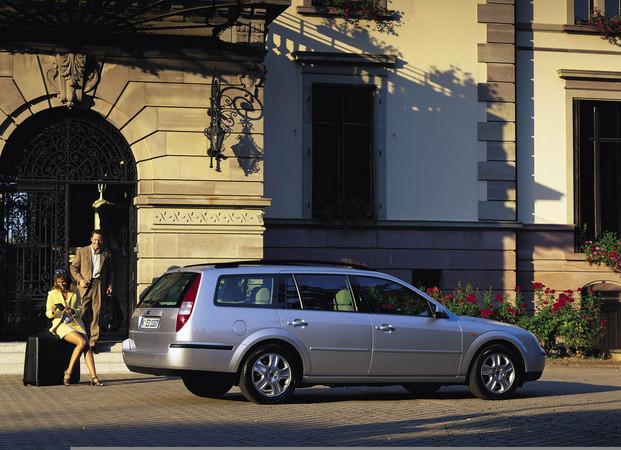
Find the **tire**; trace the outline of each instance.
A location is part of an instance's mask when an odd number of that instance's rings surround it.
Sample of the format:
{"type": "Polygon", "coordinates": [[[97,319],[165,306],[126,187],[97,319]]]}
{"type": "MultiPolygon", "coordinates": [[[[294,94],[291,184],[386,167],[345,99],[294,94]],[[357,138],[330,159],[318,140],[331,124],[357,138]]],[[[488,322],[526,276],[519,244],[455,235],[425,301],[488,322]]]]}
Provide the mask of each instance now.
{"type": "Polygon", "coordinates": [[[261,404],[275,404],[284,402],[292,395],[296,387],[297,369],[291,354],[279,345],[270,344],[261,347],[251,353],[244,363],[240,375],[239,387],[244,397],[253,402],[261,404]]]}
{"type": "Polygon", "coordinates": [[[186,375],[182,376],[183,383],[188,390],[195,395],[208,398],[220,398],[232,388],[233,383],[196,374],[186,375]]]}
{"type": "Polygon", "coordinates": [[[427,395],[435,392],[443,385],[436,383],[409,383],[401,385],[412,394],[421,395],[427,395]]]}
{"type": "Polygon", "coordinates": [[[477,397],[489,400],[502,400],[510,398],[522,381],[523,373],[519,359],[516,354],[503,345],[495,344],[487,347],[480,353],[477,356],[471,368],[469,376],[469,387],[472,393],[477,397]]]}

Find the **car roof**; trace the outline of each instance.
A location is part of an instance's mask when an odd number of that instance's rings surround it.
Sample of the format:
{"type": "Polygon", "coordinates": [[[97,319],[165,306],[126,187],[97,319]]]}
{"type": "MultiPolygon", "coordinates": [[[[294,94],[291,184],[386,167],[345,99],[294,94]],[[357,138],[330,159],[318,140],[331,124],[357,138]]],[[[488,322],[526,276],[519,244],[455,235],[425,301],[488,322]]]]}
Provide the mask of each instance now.
{"type": "Polygon", "coordinates": [[[208,263],[183,266],[183,269],[189,268],[202,269],[224,269],[246,267],[265,267],[271,270],[277,269],[282,270],[290,269],[294,267],[298,269],[321,269],[330,268],[353,269],[357,270],[372,271],[367,266],[355,263],[331,261],[299,260],[243,260],[239,261],[235,261],[215,263],[210,264],[208,263]]]}

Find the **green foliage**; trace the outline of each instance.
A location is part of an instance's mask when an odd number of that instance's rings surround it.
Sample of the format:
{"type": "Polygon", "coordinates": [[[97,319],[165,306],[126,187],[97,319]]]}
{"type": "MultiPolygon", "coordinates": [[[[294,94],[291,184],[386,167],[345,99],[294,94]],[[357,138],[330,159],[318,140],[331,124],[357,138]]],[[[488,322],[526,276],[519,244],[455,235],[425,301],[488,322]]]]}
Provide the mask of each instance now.
{"type": "Polygon", "coordinates": [[[349,199],[338,199],[331,202],[321,202],[315,210],[315,214],[318,219],[328,222],[342,221],[349,224],[362,224],[369,220],[373,219],[368,202],[356,195],[349,199]]]}
{"type": "Polygon", "coordinates": [[[605,334],[605,322],[601,313],[601,299],[592,291],[586,292],[567,290],[557,295],[555,290],[547,288],[543,284],[534,282],[533,287],[535,294],[533,310],[529,309],[523,298],[520,286],[514,288],[513,294],[506,297],[500,294],[493,297],[492,290],[480,291],[469,283],[464,287],[459,283],[457,288],[451,293],[444,295],[437,286],[426,290],[428,294],[456,314],[465,316],[480,317],[517,325],[533,333],[547,353],[566,352],[584,357],[592,356],[598,354],[597,344],[605,334]]]}
{"type": "Polygon", "coordinates": [[[386,8],[380,6],[378,2],[374,0],[324,0],[323,4],[337,12],[344,18],[351,21],[364,20],[370,20],[377,21],[382,20],[387,13],[386,8]]]}

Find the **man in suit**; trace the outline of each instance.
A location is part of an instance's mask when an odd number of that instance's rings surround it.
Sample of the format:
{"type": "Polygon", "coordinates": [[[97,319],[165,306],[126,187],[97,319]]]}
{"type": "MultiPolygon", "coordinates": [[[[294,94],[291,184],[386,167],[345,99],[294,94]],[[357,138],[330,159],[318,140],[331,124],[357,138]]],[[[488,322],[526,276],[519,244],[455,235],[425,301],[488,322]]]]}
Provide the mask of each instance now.
{"type": "Polygon", "coordinates": [[[73,278],[77,282],[83,308],[82,317],[89,336],[90,346],[95,354],[97,352],[96,344],[99,338],[99,320],[103,293],[111,294],[113,290],[113,274],[111,253],[103,248],[103,238],[100,230],[93,230],[91,234],[91,245],[78,248],[70,267],[70,271],[73,278]]]}

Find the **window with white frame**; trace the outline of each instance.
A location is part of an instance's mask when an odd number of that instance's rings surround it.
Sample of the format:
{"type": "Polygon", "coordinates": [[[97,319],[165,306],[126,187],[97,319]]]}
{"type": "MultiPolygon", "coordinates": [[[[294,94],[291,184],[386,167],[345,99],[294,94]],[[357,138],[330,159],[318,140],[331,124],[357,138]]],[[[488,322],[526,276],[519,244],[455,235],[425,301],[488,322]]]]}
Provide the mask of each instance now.
{"type": "Polygon", "coordinates": [[[338,53],[296,52],[294,56],[301,67],[304,103],[303,116],[304,124],[303,147],[303,217],[307,219],[313,218],[328,221],[381,219],[385,217],[385,125],[388,68],[394,66],[397,57],[381,55],[354,55],[338,53]]]}
{"type": "Polygon", "coordinates": [[[339,84],[313,84],[312,89],[312,217],[323,219],[372,219],[374,208],[373,202],[374,194],[373,115],[373,97],[376,86],[339,84]]]}
{"type": "Polygon", "coordinates": [[[568,0],[568,6],[573,12],[575,23],[582,23],[589,19],[591,16],[593,9],[596,8],[601,11],[613,15],[618,15],[621,11],[621,0],[568,0]],[[573,2],[573,8],[571,7],[573,2]]]}
{"type": "Polygon", "coordinates": [[[579,233],[577,245],[579,245],[585,240],[589,240],[605,231],[610,231],[621,234],[621,102],[617,101],[587,100],[577,99],[574,102],[575,130],[575,206],[576,222],[579,233]]]}

